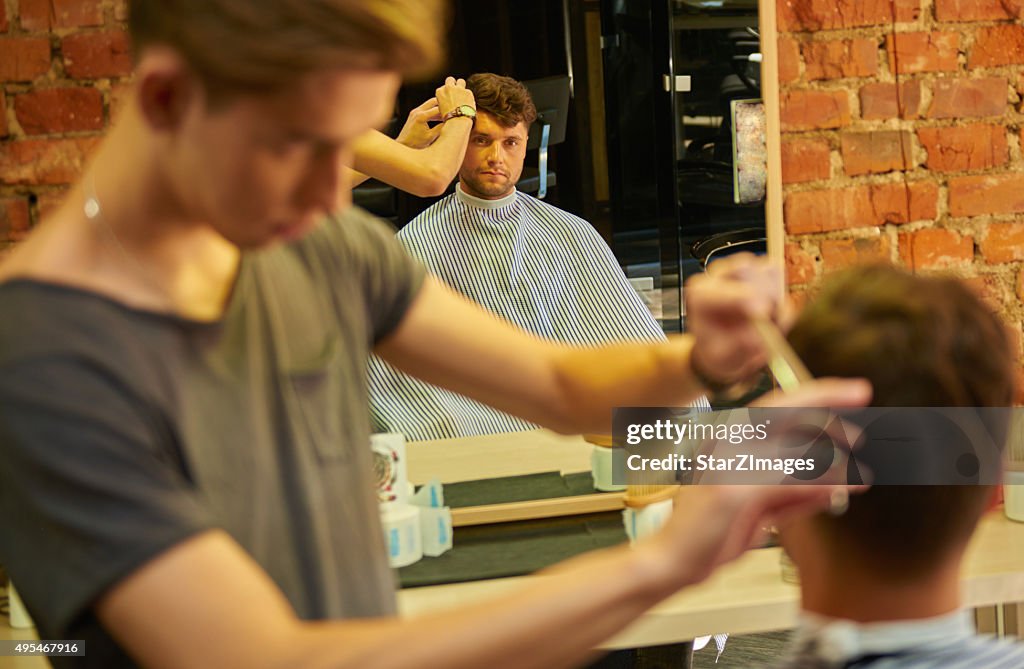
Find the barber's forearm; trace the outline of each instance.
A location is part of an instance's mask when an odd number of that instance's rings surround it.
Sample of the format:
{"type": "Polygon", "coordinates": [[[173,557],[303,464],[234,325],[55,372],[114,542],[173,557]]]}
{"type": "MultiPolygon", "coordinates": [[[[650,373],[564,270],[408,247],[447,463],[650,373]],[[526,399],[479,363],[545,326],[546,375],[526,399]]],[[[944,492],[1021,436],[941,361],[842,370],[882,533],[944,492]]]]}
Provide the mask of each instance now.
{"type": "Polygon", "coordinates": [[[596,645],[634,621],[644,611],[686,582],[686,565],[677,565],[678,576],[668,579],[663,565],[654,566],[651,551],[618,547],[578,558],[559,565],[558,573],[537,579],[517,595],[415,620],[394,620],[386,622],[311,624],[296,638],[295,652],[283,661],[291,666],[314,667],[355,667],[378,669],[402,669],[427,666],[443,666],[447,669],[496,669],[549,668],[577,664],[589,655],[596,645]]]}
{"type": "Polygon", "coordinates": [[[359,138],[354,148],[353,167],[357,172],[370,176],[402,190],[421,197],[433,196],[442,194],[457,174],[462,162],[472,126],[471,118],[455,117],[444,124],[438,137],[430,146],[420,149],[410,148],[378,132],[367,133],[359,138]]]}
{"type": "Polygon", "coordinates": [[[678,335],[661,344],[622,343],[596,348],[565,350],[556,362],[556,377],[560,395],[565,398],[565,424],[555,428],[567,432],[609,432],[611,428],[611,410],[623,406],[673,406],[687,404],[705,391],[693,375],[690,361],[693,339],[687,335],[678,335]]]}
{"type": "Polygon", "coordinates": [[[441,195],[458,173],[464,158],[469,138],[473,125],[472,119],[465,117],[455,117],[444,123],[439,136],[431,145],[421,150],[424,168],[430,172],[434,192],[430,195],[441,195]]]}
{"type": "Polygon", "coordinates": [[[363,183],[369,179],[369,175],[363,173],[351,168],[345,167],[346,172],[348,177],[348,188],[354,188],[363,183]]]}

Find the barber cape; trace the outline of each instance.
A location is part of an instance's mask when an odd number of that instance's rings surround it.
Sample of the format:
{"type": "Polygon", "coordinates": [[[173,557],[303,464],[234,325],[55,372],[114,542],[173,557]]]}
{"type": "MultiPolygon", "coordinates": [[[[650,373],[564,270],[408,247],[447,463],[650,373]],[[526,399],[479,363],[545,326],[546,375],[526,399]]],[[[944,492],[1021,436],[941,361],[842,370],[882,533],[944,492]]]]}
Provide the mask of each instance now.
{"type": "Polygon", "coordinates": [[[776,669],[928,669],[939,667],[947,669],[1017,669],[1024,666],[1024,644],[1012,639],[997,639],[975,633],[971,611],[962,610],[930,618],[862,623],[826,617],[803,611],[789,652],[783,660],[772,666],[776,669]]]}
{"type": "MultiPolygon", "coordinates": [[[[519,327],[544,338],[570,344],[589,345],[625,340],[658,341],[665,338],[661,329],[623,273],[613,253],[588,222],[516,190],[500,200],[485,200],[466,194],[458,185],[454,194],[442,199],[408,224],[397,234],[399,241],[435,275],[458,292],[519,327]]],[[[447,438],[534,429],[535,425],[401,373],[376,357],[370,360],[371,404],[376,431],[400,432],[412,440],[447,438]]],[[[711,408],[703,397],[694,406],[711,408]]]]}

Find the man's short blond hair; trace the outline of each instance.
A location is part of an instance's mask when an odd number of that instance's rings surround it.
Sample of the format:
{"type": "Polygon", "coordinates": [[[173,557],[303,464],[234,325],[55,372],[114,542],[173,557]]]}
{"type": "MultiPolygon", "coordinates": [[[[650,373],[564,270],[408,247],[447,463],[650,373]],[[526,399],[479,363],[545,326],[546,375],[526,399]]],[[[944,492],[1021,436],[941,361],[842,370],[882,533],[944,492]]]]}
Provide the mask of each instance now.
{"type": "Polygon", "coordinates": [[[136,54],[151,45],[164,44],[181,53],[214,97],[239,93],[271,92],[284,87],[303,74],[319,70],[349,68],[391,70],[413,80],[431,75],[443,61],[443,31],[447,16],[447,1],[435,0],[130,0],[130,29],[136,54]]]}

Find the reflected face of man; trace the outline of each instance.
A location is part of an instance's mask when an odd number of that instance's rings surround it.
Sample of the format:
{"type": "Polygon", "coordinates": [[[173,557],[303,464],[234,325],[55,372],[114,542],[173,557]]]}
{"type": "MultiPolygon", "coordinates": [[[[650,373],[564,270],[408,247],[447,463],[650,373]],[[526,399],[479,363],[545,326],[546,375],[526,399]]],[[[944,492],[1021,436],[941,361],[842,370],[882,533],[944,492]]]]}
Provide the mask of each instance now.
{"type": "Polygon", "coordinates": [[[465,193],[484,199],[499,199],[511,193],[522,174],[525,157],[528,130],[522,121],[511,127],[504,127],[493,115],[480,110],[476,117],[463,163],[459,173],[460,183],[465,193]]]}

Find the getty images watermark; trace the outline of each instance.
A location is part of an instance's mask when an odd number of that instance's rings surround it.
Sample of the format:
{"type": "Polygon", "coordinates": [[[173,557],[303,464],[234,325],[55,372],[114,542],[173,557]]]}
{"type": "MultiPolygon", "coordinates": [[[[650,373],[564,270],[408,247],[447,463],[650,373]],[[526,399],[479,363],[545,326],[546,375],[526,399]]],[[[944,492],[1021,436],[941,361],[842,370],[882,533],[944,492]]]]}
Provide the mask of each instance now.
{"type": "Polygon", "coordinates": [[[613,483],[618,484],[772,484],[776,483],[906,485],[969,485],[1001,483],[1003,460],[1013,420],[1021,421],[1023,410],[1008,408],[867,408],[861,409],[745,408],[703,413],[689,408],[617,408],[613,418],[613,436],[616,447],[613,453],[613,483]]]}

